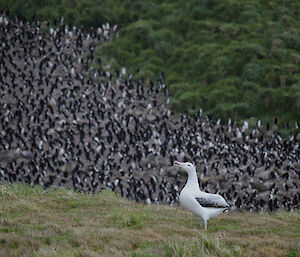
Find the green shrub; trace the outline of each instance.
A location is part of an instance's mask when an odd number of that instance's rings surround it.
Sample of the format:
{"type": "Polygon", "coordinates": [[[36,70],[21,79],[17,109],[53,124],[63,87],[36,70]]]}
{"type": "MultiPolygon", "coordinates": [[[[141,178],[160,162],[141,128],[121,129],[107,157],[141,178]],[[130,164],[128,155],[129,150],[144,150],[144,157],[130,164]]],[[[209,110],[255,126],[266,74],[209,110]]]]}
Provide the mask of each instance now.
{"type": "Polygon", "coordinates": [[[264,85],[271,87],[276,87],[280,86],[280,79],[278,74],[278,70],[277,72],[276,67],[273,67],[273,69],[267,73],[263,81],[264,81],[264,85]]]}
{"type": "Polygon", "coordinates": [[[143,69],[139,71],[136,75],[136,79],[137,78],[143,77],[146,81],[154,78],[155,77],[155,73],[153,71],[146,68],[143,68],[143,69]]]}
{"type": "Polygon", "coordinates": [[[228,68],[232,65],[231,59],[229,57],[225,56],[219,56],[221,57],[217,57],[211,61],[211,64],[206,71],[208,72],[212,72],[217,74],[215,78],[216,82],[217,81],[227,76],[230,72],[228,68]]]}
{"type": "MultiPolygon", "coordinates": [[[[144,67],[141,69],[151,71],[152,73],[156,75],[156,77],[158,77],[162,69],[161,68],[161,67],[154,64],[149,61],[150,62],[145,64],[141,67],[144,67]]],[[[148,77],[149,79],[154,77],[154,76],[152,77],[148,77]]]]}
{"type": "Polygon", "coordinates": [[[165,41],[172,42],[177,39],[176,38],[176,37],[174,32],[168,29],[161,29],[155,32],[155,37],[154,35],[155,40],[160,41],[165,41]]]}
{"type": "Polygon", "coordinates": [[[268,33],[273,34],[271,35],[275,34],[275,35],[283,32],[284,30],[284,29],[280,23],[276,21],[267,21],[265,25],[265,29],[266,29],[268,33]]]}
{"type": "Polygon", "coordinates": [[[76,20],[79,15],[76,9],[67,9],[65,14],[65,18],[67,22],[71,24],[75,24],[76,22],[76,20]]]}
{"type": "MultiPolygon", "coordinates": [[[[132,58],[126,61],[128,62],[125,62],[130,65],[128,66],[134,67],[134,66],[138,67],[142,67],[144,63],[144,60],[140,57],[135,57],[137,58],[132,58]]],[[[135,71],[135,72],[137,71],[141,69],[139,69],[135,71]]]]}
{"type": "Polygon", "coordinates": [[[77,20],[77,25],[82,25],[85,27],[91,27],[91,26],[95,27],[99,27],[103,24],[107,22],[110,22],[110,19],[108,15],[107,14],[107,10],[104,9],[100,7],[90,6],[92,7],[87,7],[83,9],[82,13],[78,19],[77,20]]]}
{"type": "Polygon", "coordinates": [[[127,33],[126,34],[126,38],[127,36],[133,44],[137,43],[142,45],[144,49],[148,48],[152,48],[154,44],[154,32],[151,25],[151,21],[148,21],[140,20],[128,26],[123,34],[127,33]]]}
{"type": "Polygon", "coordinates": [[[173,65],[178,64],[178,63],[181,59],[184,54],[185,51],[186,50],[180,47],[179,47],[177,48],[173,51],[172,55],[168,61],[168,63],[173,65]]]}
{"type": "Polygon", "coordinates": [[[240,22],[243,23],[250,23],[255,24],[253,23],[259,22],[260,18],[261,18],[260,14],[256,11],[254,10],[250,10],[248,11],[243,11],[240,16],[239,19],[240,22]]]}
{"type": "Polygon", "coordinates": [[[299,36],[297,36],[290,34],[285,33],[281,35],[281,39],[285,42],[286,47],[290,48],[291,49],[298,51],[300,51],[300,40],[299,36]]]}
{"type": "Polygon", "coordinates": [[[259,88],[259,85],[253,82],[249,81],[244,81],[241,85],[242,89],[247,91],[258,92],[259,88]]]}
{"type": "Polygon", "coordinates": [[[178,91],[181,92],[179,95],[179,101],[178,101],[176,106],[175,107],[176,109],[183,110],[195,109],[196,107],[200,105],[200,103],[201,103],[198,95],[190,91],[178,91]]]}
{"type": "Polygon", "coordinates": [[[270,88],[261,88],[259,94],[259,102],[262,107],[266,109],[271,109],[274,103],[274,91],[270,88]]]}
{"type": "Polygon", "coordinates": [[[247,118],[251,117],[252,113],[252,109],[250,105],[246,103],[218,103],[214,109],[212,109],[212,114],[216,117],[220,117],[225,120],[230,119],[228,118],[234,119],[236,120],[241,118],[242,117],[247,117],[247,118]]]}
{"type": "Polygon", "coordinates": [[[140,54],[143,59],[147,60],[151,58],[151,57],[158,58],[156,55],[156,51],[155,53],[154,49],[147,49],[143,51],[142,50],[141,54],[140,54]]]}
{"type": "Polygon", "coordinates": [[[286,62],[289,58],[289,53],[287,49],[283,48],[276,48],[278,49],[274,49],[271,54],[273,55],[271,56],[281,62],[286,62]]]}
{"type": "Polygon", "coordinates": [[[223,36],[231,38],[236,38],[240,32],[241,30],[239,25],[234,23],[224,23],[226,24],[222,24],[219,28],[220,30],[220,34],[221,32],[223,36]]]}
{"type": "Polygon", "coordinates": [[[198,7],[193,9],[191,14],[192,18],[196,20],[200,20],[204,18],[205,18],[206,10],[203,8],[198,7]]]}
{"type": "Polygon", "coordinates": [[[46,20],[51,21],[58,20],[60,16],[54,8],[48,7],[46,7],[42,9],[37,12],[37,18],[41,20],[46,20]]]}
{"type": "Polygon", "coordinates": [[[240,1],[236,1],[232,0],[227,2],[224,12],[225,13],[221,13],[224,15],[224,20],[229,21],[233,21],[237,22],[239,19],[242,8],[242,5],[240,1]]]}
{"type": "Polygon", "coordinates": [[[293,112],[299,115],[300,111],[300,100],[299,102],[300,96],[300,83],[296,84],[295,84],[290,87],[289,94],[293,100],[291,101],[294,103],[291,107],[293,110],[293,112]]]}
{"type": "Polygon", "coordinates": [[[92,8],[87,8],[82,11],[82,15],[77,18],[76,21],[76,26],[80,26],[81,25],[85,27],[89,27],[93,24],[92,15],[91,17],[92,8]]]}
{"type": "Polygon", "coordinates": [[[241,53],[248,57],[249,60],[254,60],[263,58],[267,55],[266,54],[264,47],[258,43],[246,43],[241,46],[241,53]]]}
{"type": "Polygon", "coordinates": [[[152,63],[151,64],[156,66],[157,67],[161,70],[161,66],[163,66],[163,60],[160,58],[156,56],[152,56],[146,59],[143,60],[146,62],[152,63]]]}
{"type": "MultiPolygon", "coordinates": [[[[171,74],[167,76],[166,82],[170,87],[171,89],[174,86],[176,85],[172,85],[179,82],[183,80],[182,79],[179,75],[180,74],[175,73],[171,73],[171,74]]],[[[175,91],[176,93],[176,90],[175,91]]]]}
{"type": "MultiPolygon", "coordinates": [[[[209,96],[209,100],[212,107],[215,106],[220,103],[225,103],[227,102],[234,103],[238,101],[240,97],[239,95],[239,91],[237,89],[234,85],[226,84],[221,82],[221,83],[218,84],[218,87],[215,87],[211,92],[209,96]],[[223,86],[220,86],[220,84],[223,84],[223,86]]],[[[221,81],[225,81],[227,80],[223,80],[221,81]]]]}
{"type": "Polygon", "coordinates": [[[299,65],[300,63],[300,54],[295,53],[291,53],[290,55],[290,59],[292,63],[299,65]]]}
{"type": "Polygon", "coordinates": [[[278,6],[275,10],[275,15],[277,19],[278,19],[285,15],[289,15],[288,16],[292,15],[292,13],[289,9],[288,7],[284,6],[278,6]]]}
{"type": "Polygon", "coordinates": [[[279,18],[280,23],[284,25],[286,29],[287,28],[290,29],[291,27],[296,26],[297,26],[297,25],[296,21],[290,16],[288,15],[284,15],[279,18]]]}
{"type": "Polygon", "coordinates": [[[160,5],[152,8],[150,9],[149,7],[149,11],[146,16],[147,19],[151,19],[158,20],[163,16],[167,16],[171,14],[172,12],[172,7],[169,5],[163,3],[160,5]]]}
{"type": "Polygon", "coordinates": [[[253,82],[260,80],[264,75],[264,68],[259,64],[253,63],[249,63],[245,65],[243,69],[242,78],[244,80],[251,81],[255,81],[253,82]]]}
{"type": "MultiPolygon", "coordinates": [[[[29,19],[31,19],[33,15],[33,9],[29,7],[29,5],[26,0],[16,0],[10,4],[10,11],[13,16],[18,16],[22,18],[29,19]]],[[[4,8],[6,9],[5,6],[4,8]]]]}
{"type": "Polygon", "coordinates": [[[160,41],[156,41],[155,44],[154,49],[159,57],[164,59],[165,60],[169,58],[172,54],[172,45],[167,41],[163,41],[164,40],[160,41]]]}

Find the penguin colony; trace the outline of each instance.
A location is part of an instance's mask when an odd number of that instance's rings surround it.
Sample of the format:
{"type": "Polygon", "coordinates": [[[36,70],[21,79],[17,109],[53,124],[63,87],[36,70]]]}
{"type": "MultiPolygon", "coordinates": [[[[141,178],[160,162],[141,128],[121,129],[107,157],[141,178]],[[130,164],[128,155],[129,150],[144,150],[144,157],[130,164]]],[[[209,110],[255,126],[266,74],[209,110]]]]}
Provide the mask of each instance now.
{"type": "Polygon", "coordinates": [[[96,48],[113,35],[118,36],[118,26],[113,26],[107,23],[98,28],[83,29],[66,25],[62,17],[52,29],[49,23],[42,23],[38,21],[24,22],[17,18],[11,19],[4,13],[0,13],[0,156],[0,180],[10,183],[21,182],[49,187],[65,186],[80,191],[96,192],[108,188],[131,200],[148,203],[178,204],[179,193],[186,179],[172,166],[175,160],[193,161],[197,167],[201,190],[222,195],[235,208],[243,208],[248,210],[271,211],[281,208],[292,210],[300,206],[300,159],[299,134],[284,140],[276,131],[277,118],[273,125],[266,124],[266,132],[262,132],[262,124],[258,123],[256,128],[249,129],[247,122],[241,128],[229,120],[225,125],[204,115],[201,110],[193,117],[184,114],[175,116],[170,109],[168,90],[164,82],[164,73],[154,82],[145,82],[142,78],[133,82],[132,75],[127,73],[124,67],[109,73],[109,65],[103,66],[100,59],[94,55],[96,48]],[[101,68],[93,69],[93,62],[101,68]],[[18,155],[11,154],[14,148],[18,155]]]}

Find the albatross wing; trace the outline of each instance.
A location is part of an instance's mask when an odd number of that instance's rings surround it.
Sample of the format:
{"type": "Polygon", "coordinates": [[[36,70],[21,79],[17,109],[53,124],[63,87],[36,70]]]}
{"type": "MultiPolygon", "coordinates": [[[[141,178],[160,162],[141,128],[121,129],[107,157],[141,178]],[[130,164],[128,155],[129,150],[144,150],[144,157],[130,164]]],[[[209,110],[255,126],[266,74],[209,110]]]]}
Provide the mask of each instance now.
{"type": "Polygon", "coordinates": [[[203,207],[221,208],[228,208],[229,206],[221,195],[205,193],[206,194],[200,195],[195,197],[199,204],[203,207]]]}

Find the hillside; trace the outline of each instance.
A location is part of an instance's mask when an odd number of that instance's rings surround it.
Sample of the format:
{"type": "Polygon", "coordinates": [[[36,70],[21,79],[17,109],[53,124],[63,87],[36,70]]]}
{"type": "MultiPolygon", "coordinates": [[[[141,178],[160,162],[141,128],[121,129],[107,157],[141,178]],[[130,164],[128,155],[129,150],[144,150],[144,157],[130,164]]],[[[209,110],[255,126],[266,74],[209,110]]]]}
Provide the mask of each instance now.
{"type": "Polygon", "coordinates": [[[100,45],[116,33],[108,25],[101,33],[96,29],[87,31],[74,27],[69,27],[61,19],[57,28],[52,28],[38,21],[25,23],[17,18],[11,19],[3,15],[3,24],[0,28],[1,53],[0,68],[0,180],[11,183],[22,182],[49,187],[65,186],[80,191],[89,191],[93,192],[108,188],[119,193],[126,198],[142,202],[173,204],[178,202],[179,193],[187,178],[173,166],[175,160],[192,161],[196,164],[202,190],[223,195],[228,202],[238,208],[263,211],[284,208],[290,211],[300,206],[300,149],[299,144],[300,134],[284,138],[278,132],[278,125],[270,126],[265,132],[261,124],[251,126],[246,123],[241,126],[232,121],[223,124],[208,117],[200,109],[195,116],[179,115],[173,112],[170,107],[168,90],[161,82],[149,83],[144,80],[135,81],[125,68],[110,73],[105,67],[94,68],[90,65],[95,58],[96,44],[100,45]]]}
{"type": "Polygon", "coordinates": [[[207,232],[200,228],[198,218],[188,212],[177,207],[137,204],[126,200],[109,191],[93,194],[79,193],[61,188],[54,190],[45,190],[38,186],[32,188],[23,184],[0,184],[0,256],[48,256],[140,256],[254,256],[281,256],[298,257],[300,252],[300,215],[299,211],[289,213],[282,211],[272,214],[263,214],[244,212],[235,212],[227,213],[209,221],[207,232]]]}
{"type": "MultiPolygon", "coordinates": [[[[200,1],[120,1],[97,1],[91,0],[69,1],[38,1],[8,0],[0,0],[0,10],[8,9],[11,14],[31,20],[35,18],[56,23],[60,16],[64,16],[67,23],[88,28],[92,26],[97,27],[108,22],[113,25],[118,24],[120,31],[119,36],[103,45],[97,53],[102,66],[109,64],[112,70],[125,66],[137,78],[156,79],[160,76],[166,83],[170,91],[173,108],[178,111],[188,111],[192,113],[201,108],[216,118],[241,120],[255,117],[271,123],[278,117],[280,126],[295,129],[294,122],[300,120],[300,81],[299,73],[300,55],[300,5],[298,0],[284,1],[233,0],[224,2],[219,0],[209,1],[204,0],[200,1]]],[[[95,66],[100,65],[96,61],[95,66]]]]}

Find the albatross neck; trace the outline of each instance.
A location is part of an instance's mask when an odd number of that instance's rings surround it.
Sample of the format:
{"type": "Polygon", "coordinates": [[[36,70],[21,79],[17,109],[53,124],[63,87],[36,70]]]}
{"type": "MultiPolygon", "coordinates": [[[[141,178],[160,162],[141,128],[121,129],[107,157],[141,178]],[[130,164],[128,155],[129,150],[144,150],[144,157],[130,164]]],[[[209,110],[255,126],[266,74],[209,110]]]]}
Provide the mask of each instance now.
{"type": "Polygon", "coordinates": [[[190,172],[188,175],[188,179],[186,185],[188,187],[192,187],[196,189],[200,189],[199,188],[198,180],[196,172],[190,172]]]}

